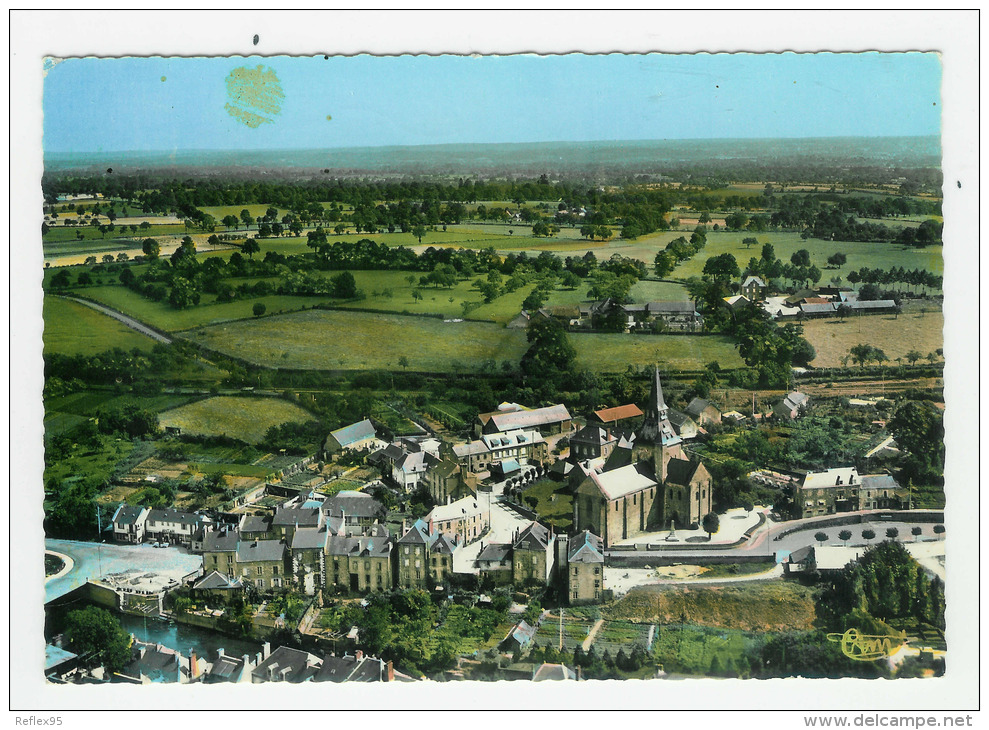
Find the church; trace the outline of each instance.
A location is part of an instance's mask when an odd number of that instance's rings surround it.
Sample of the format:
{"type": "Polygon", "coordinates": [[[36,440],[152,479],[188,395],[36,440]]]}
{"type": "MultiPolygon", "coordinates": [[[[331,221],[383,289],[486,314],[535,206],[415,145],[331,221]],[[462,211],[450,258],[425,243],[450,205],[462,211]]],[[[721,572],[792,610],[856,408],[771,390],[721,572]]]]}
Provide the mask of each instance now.
{"type": "Polygon", "coordinates": [[[602,463],[582,463],[585,477],[576,488],[574,498],[574,530],[589,530],[601,537],[605,548],[627,539],[668,528],[671,524],[681,528],[698,524],[712,508],[712,477],[702,462],[689,458],[683,449],[682,442],[669,420],[658,369],[656,368],[643,424],[637,442],[625,438],[602,463]],[[641,451],[644,446],[648,457],[637,461],[633,457],[636,450],[641,451]]]}

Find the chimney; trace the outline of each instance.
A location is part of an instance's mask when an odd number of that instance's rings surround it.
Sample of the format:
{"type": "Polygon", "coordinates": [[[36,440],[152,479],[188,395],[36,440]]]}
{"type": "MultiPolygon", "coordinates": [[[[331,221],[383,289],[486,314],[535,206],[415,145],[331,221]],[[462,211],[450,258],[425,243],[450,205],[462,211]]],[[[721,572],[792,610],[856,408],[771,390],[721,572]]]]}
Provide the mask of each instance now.
{"type": "Polygon", "coordinates": [[[363,651],[359,649],[355,651],[355,658],[356,662],[358,662],[362,661],[363,657],[363,651]]]}
{"type": "Polygon", "coordinates": [[[266,659],[270,656],[271,652],[271,647],[270,642],[265,642],[262,647],[262,654],[264,659],[266,659]]]}
{"type": "Polygon", "coordinates": [[[225,651],[224,648],[218,648],[217,651],[218,659],[222,659],[225,655],[225,651]]]}
{"type": "Polygon", "coordinates": [[[248,654],[244,654],[242,658],[244,666],[244,671],[250,671],[250,657],[248,654]]]}
{"type": "Polygon", "coordinates": [[[256,656],[255,667],[257,667],[262,663],[263,659],[262,655],[259,651],[255,656],[256,656]]]}
{"type": "Polygon", "coordinates": [[[146,654],[147,650],[147,647],[142,645],[139,649],[139,658],[144,658],[146,654]]]}
{"type": "Polygon", "coordinates": [[[291,667],[285,667],[281,669],[280,674],[281,681],[286,681],[286,678],[291,671],[291,667]]]}
{"type": "Polygon", "coordinates": [[[193,647],[190,651],[190,678],[195,679],[198,675],[197,660],[196,653],[193,647]]]}
{"type": "Polygon", "coordinates": [[[272,665],[267,668],[268,670],[268,680],[274,682],[275,680],[277,668],[276,665],[272,665]]]}
{"type": "Polygon", "coordinates": [[[393,660],[389,660],[386,665],[386,682],[393,682],[395,681],[393,660]]]}
{"type": "Polygon", "coordinates": [[[582,669],[580,665],[579,664],[576,668],[576,681],[581,681],[582,677],[582,669]]]}

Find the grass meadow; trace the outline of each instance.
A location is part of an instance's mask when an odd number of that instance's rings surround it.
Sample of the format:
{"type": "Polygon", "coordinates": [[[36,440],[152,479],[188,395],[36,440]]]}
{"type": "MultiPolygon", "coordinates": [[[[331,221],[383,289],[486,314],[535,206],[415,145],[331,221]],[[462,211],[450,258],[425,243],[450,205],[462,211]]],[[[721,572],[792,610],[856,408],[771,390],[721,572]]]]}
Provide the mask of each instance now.
{"type": "Polygon", "coordinates": [[[43,303],[44,332],[43,336],[44,354],[57,353],[71,355],[91,355],[117,347],[127,350],[135,349],[150,350],[155,343],[152,339],[131,329],[114,319],[79,303],[52,296],[45,296],[43,303]]]}
{"type": "Polygon", "coordinates": [[[499,325],[473,322],[445,323],[441,319],[360,312],[310,310],[303,312],[207,327],[184,333],[184,337],[224,353],[237,356],[265,366],[322,369],[334,369],[399,368],[399,357],[407,356],[411,370],[446,372],[473,367],[488,359],[518,361],[526,348],[525,331],[505,329],[499,325]]]}
{"type": "Polygon", "coordinates": [[[236,396],[217,396],[189,404],[161,413],[159,418],[162,427],[178,427],[185,433],[200,435],[225,435],[253,444],[262,440],[269,427],[288,422],[306,422],[314,419],[310,413],[296,405],[280,399],[236,396]]]}
{"type": "Polygon", "coordinates": [[[816,357],[812,364],[818,367],[842,367],[841,359],[849,354],[851,347],[860,344],[869,344],[882,350],[891,361],[904,356],[911,350],[917,350],[924,356],[943,347],[943,334],[944,318],[941,312],[904,313],[896,317],[892,315],[868,315],[847,317],[843,322],[836,318],[804,321],[804,336],[816,349],[816,357]]]}

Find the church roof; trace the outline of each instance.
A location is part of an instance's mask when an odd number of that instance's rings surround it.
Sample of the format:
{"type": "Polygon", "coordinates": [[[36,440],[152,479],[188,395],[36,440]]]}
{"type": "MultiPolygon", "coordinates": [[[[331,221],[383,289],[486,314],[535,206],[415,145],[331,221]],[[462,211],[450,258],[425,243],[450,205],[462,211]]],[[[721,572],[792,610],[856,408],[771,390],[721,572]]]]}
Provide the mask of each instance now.
{"type": "Polygon", "coordinates": [[[659,370],[657,365],[654,370],[654,378],[650,400],[651,403],[660,414],[669,409],[665,401],[662,389],[659,370]]]}
{"type": "Polygon", "coordinates": [[[684,486],[688,485],[698,469],[701,463],[677,458],[673,458],[668,461],[666,482],[684,486]]]}
{"type": "Polygon", "coordinates": [[[607,499],[612,500],[656,486],[657,482],[645,464],[639,462],[601,473],[591,472],[588,476],[607,499]]]}

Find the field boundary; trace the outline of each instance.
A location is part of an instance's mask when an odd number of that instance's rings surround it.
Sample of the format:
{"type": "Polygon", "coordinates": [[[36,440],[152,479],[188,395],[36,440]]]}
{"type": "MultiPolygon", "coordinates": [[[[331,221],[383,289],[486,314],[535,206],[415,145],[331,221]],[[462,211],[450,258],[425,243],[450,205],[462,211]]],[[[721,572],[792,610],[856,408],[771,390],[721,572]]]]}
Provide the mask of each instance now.
{"type": "Polygon", "coordinates": [[[69,301],[73,301],[91,308],[115,319],[132,329],[164,344],[171,344],[173,340],[162,331],[137,319],[106,305],[84,297],[60,295],[53,295],[69,301]]]}

